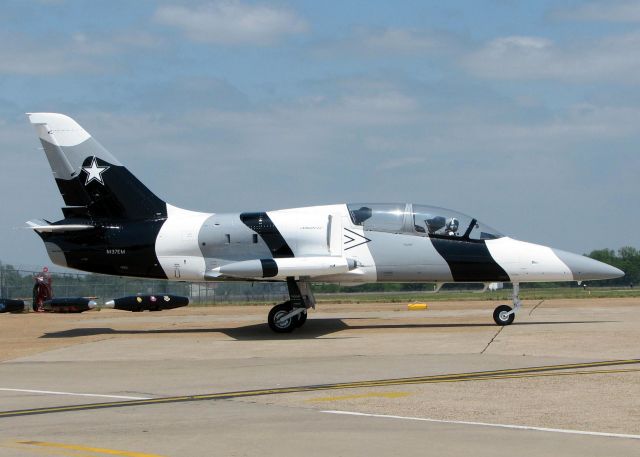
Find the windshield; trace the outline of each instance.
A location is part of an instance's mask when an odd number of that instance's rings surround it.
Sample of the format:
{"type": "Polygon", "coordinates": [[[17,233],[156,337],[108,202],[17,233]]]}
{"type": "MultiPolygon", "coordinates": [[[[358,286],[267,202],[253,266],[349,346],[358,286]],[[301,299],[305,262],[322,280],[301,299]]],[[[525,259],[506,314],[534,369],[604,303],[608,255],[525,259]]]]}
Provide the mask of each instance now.
{"type": "Polygon", "coordinates": [[[482,240],[499,238],[504,236],[498,231],[470,216],[451,210],[433,206],[410,204],[377,204],[356,203],[347,205],[351,219],[354,225],[360,225],[367,231],[377,231],[399,233],[408,233],[419,235],[437,237],[446,237],[482,240]]]}
{"type": "Polygon", "coordinates": [[[350,215],[353,223],[364,227],[364,230],[390,232],[399,233],[404,232],[405,222],[407,211],[407,204],[373,204],[360,203],[348,205],[350,215]]]}

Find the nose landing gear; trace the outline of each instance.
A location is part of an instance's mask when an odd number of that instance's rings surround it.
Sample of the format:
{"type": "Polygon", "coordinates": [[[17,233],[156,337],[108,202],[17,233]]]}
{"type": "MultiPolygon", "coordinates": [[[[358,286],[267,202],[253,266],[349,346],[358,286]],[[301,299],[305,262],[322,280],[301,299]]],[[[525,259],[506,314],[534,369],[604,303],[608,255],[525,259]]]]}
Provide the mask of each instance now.
{"type": "Polygon", "coordinates": [[[519,283],[513,283],[513,309],[507,305],[501,305],[495,308],[493,314],[493,318],[495,323],[500,326],[504,326],[509,325],[513,323],[515,318],[515,314],[520,308],[522,304],[521,300],[519,298],[519,283]]]}
{"type": "Polygon", "coordinates": [[[291,277],[286,279],[290,297],[290,300],[275,306],[270,310],[268,317],[268,324],[271,330],[277,333],[290,333],[296,328],[303,326],[307,319],[307,310],[310,308],[315,308],[315,300],[309,283],[305,281],[297,281],[291,277]]]}

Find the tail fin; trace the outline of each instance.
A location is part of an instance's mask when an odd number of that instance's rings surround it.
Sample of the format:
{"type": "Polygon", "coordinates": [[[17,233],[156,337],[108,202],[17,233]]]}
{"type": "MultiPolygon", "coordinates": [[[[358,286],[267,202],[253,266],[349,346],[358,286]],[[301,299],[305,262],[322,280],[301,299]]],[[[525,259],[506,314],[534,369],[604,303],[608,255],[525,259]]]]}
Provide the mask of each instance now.
{"type": "Polygon", "coordinates": [[[68,208],[63,208],[66,217],[75,217],[88,216],[93,219],[155,219],[167,216],[166,204],[148,189],[111,154],[86,132],[77,122],[65,115],[53,113],[28,113],[29,119],[36,129],[51,167],[60,192],[68,208]]]}

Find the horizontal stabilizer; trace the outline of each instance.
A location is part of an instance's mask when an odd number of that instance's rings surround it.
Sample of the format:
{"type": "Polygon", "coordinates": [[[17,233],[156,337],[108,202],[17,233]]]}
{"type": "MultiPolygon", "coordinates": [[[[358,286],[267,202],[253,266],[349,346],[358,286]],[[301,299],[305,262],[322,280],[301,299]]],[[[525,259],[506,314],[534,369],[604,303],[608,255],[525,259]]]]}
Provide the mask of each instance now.
{"type": "Polygon", "coordinates": [[[88,230],[95,228],[93,225],[79,224],[74,224],[56,225],[50,224],[45,221],[39,220],[34,220],[26,222],[29,228],[41,233],[66,232],[88,230]]]}

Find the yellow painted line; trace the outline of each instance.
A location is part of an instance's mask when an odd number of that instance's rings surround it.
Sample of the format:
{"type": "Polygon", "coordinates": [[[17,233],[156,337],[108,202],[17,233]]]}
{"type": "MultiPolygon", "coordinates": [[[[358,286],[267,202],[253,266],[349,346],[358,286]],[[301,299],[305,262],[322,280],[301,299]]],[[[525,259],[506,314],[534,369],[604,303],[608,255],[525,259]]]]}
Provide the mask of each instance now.
{"type": "Polygon", "coordinates": [[[15,449],[20,450],[21,454],[27,453],[32,454],[48,456],[79,457],[96,457],[96,454],[92,453],[86,453],[77,451],[73,451],[62,449],[43,448],[33,447],[25,447],[25,445],[19,444],[14,442],[12,443],[4,443],[0,444],[0,447],[15,449]]]}
{"type": "Polygon", "coordinates": [[[391,399],[405,397],[411,395],[410,393],[406,392],[387,392],[389,393],[381,392],[374,392],[372,393],[360,394],[337,396],[323,397],[306,400],[309,402],[330,402],[347,400],[369,398],[389,398],[391,399]]]}
{"type": "Polygon", "coordinates": [[[79,445],[37,441],[18,441],[16,444],[38,446],[48,448],[61,449],[75,451],[88,452],[107,455],[113,455],[127,457],[164,457],[157,454],[153,454],[112,449],[91,447],[79,445]]]}
{"type": "MultiPolygon", "coordinates": [[[[420,377],[400,378],[305,386],[226,392],[199,395],[166,397],[152,399],[83,404],[57,407],[6,411],[0,412],[0,418],[39,414],[131,406],[136,406],[221,399],[229,399],[247,397],[290,393],[388,386],[476,380],[503,379],[510,377],[532,377],[536,374],[555,374],[563,370],[635,364],[640,364],[640,359],[625,359],[598,362],[578,363],[519,368],[499,370],[424,376],[420,377]]],[[[606,370],[601,373],[624,372],[620,370],[606,370]]],[[[596,370],[583,373],[586,374],[595,374],[596,370]]],[[[571,374],[582,374],[575,372],[571,374]]]]}

